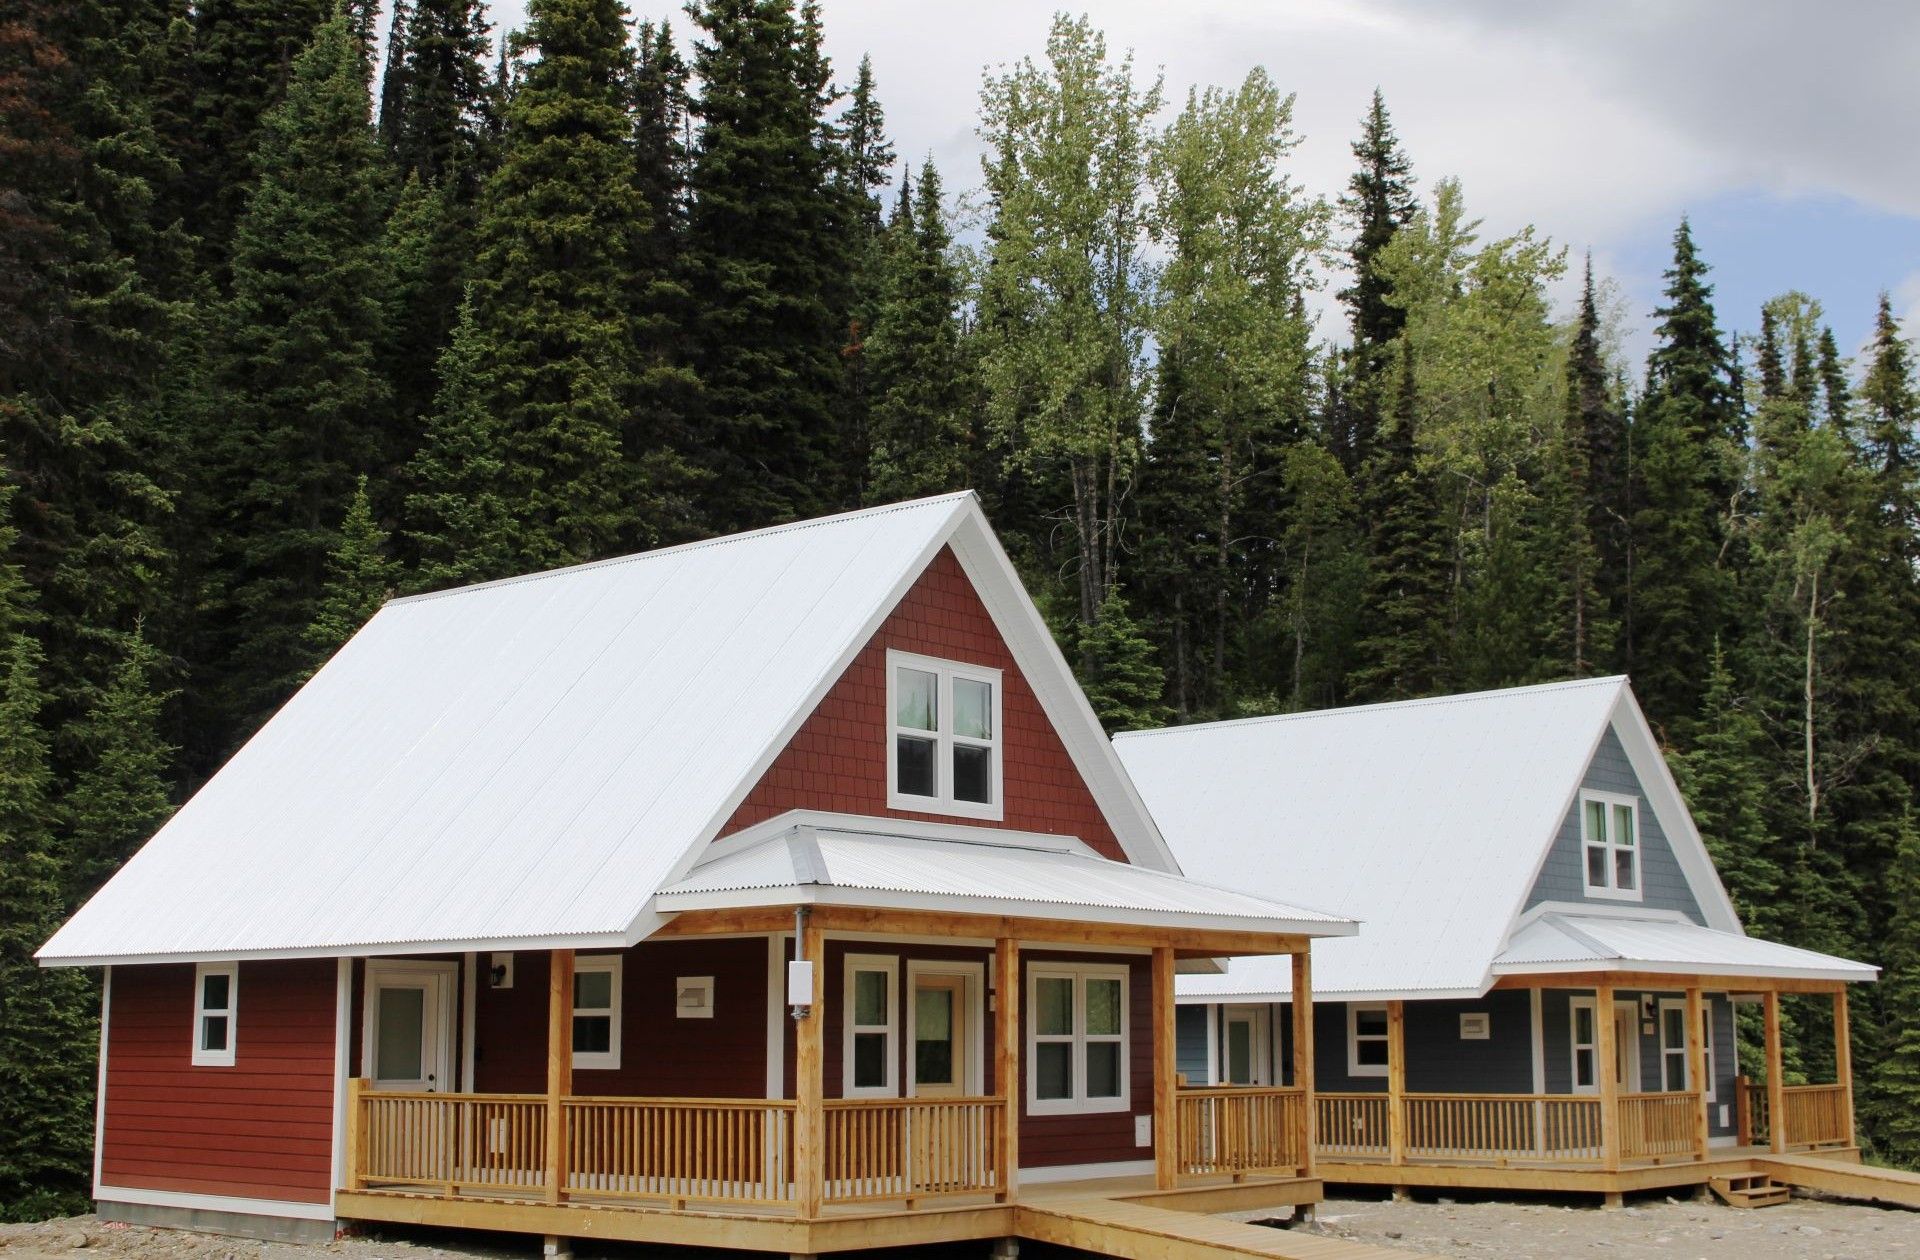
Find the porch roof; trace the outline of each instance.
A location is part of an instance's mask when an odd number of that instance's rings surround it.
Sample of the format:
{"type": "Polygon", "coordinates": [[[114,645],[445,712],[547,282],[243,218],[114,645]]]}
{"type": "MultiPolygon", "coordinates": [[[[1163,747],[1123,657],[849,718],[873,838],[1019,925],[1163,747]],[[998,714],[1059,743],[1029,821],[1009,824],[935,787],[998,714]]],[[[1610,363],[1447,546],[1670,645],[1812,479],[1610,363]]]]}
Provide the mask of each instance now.
{"type": "Polygon", "coordinates": [[[1101,857],[1073,838],[980,830],[977,838],[959,836],[955,828],[940,836],[797,823],[763,839],[716,845],[712,857],[656,894],[651,907],[660,913],[795,904],[828,904],[890,909],[934,909],[954,912],[1312,936],[1351,936],[1358,926],[1351,920],[1101,857]]]}
{"type": "Polygon", "coordinates": [[[1495,975],[1532,975],[1568,972],[1621,971],[1792,979],[1873,981],[1879,969],[1867,964],[1681,921],[1619,916],[1544,913],[1520,929],[1494,963],[1495,975]]]}

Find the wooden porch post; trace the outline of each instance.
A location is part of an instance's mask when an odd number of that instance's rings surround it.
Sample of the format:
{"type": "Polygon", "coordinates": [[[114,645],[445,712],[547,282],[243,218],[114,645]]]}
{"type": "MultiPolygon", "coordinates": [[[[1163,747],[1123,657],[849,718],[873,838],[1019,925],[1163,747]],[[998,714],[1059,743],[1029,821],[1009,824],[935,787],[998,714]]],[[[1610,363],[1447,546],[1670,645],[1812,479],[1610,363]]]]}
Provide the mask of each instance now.
{"type": "Polygon", "coordinates": [[[1842,1131],[1845,1146],[1855,1146],[1854,1095],[1852,1074],[1848,994],[1844,984],[1833,991],[1833,1010],[1836,1080],[1841,1087],[1842,1131]]]}
{"type": "Polygon", "coordinates": [[[1313,1035],[1313,1012],[1310,955],[1308,949],[1304,947],[1292,955],[1293,1039],[1293,1083],[1301,1092],[1301,1176],[1314,1176],[1317,1116],[1314,1094],[1313,1035]]]}
{"type": "Polygon", "coordinates": [[[566,1201],[565,1185],[567,1176],[566,1137],[563,1101],[572,1091],[572,1024],[575,953],[569,950],[551,950],[550,957],[546,1114],[547,1202],[556,1204],[566,1201]]]}
{"type": "Polygon", "coordinates": [[[1616,1044],[1614,1010],[1614,989],[1609,985],[1601,985],[1596,988],[1595,1007],[1595,1070],[1600,1102],[1601,1137],[1605,1169],[1618,1170],[1621,1161],[1618,1097],[1618,1048],[1616,1044]]]}
{"type": "Polygon", "coordinates": [[[1687,1027],[1686,1049],[1688,1066],[1687,1074],[1694,1096],[1694,1143],[1697,1160],[1705,1161],[1708,1156],[1710,1140],[1710,1120],[1707,1096],[1709,1081],[1702,1027],[1703,1004],[1701,990],[1696,985],[1685,989],[1685,1016],[1687,1027]]]}
{"type": "Polygon", "coordinates": [[[1003,936],[997,940],[994,966],[997,986],[995,1086],[1005,1100],[998,1163],[1002,1201],[1014,1202],[1018,1191],[1019,1135],[1022,1093],[1019,1069],[1022,1040],[1020,964],[1017,939],[1003,936]]]}
{"type": "Polygon", "coordinates": [[[1153,1071],[1154,1109],[1153,1130],[1157,1187],[1163,1190],[1174,1190],[1178,1185],[1179,1143],[1177,1108],[1177,1076],[1175,994],[1175,955],[1172,946],[1155,946],[1152,963],[1153,1023],[1153,1071]]]}
{"type": "Polygon", "coordinates": [[[1777,1154],[1787,1151],[1787,1144],[1780,1006],[1779,991],[1770,989],[1762,995],[1765,1025],[1765,1049],[1768,1071],[1767,1089],[1768,1097],[1768,1128],[1770,1149],[1777,1154]]]}
{"type": "Polygon", "coordinates": [[[1404,1104],[1405,1082],[1404,1005],[1400,999],[1388,1002],[1388,1076],[1389,1162],[1398,1166],[1406,1162],[1407,1130],[1404,1104]]]}
{"type": "Polygon", "coordinates": [[[800,936],[800,957],[814,964],[813,1003],[805,1017],[796,1021],[794,1152],[795,1205],[797,1215],[803,1219],[819,1217],[824,1197],[825,1138],[824,1127],[823,1030],[827,978],[823,945],[825,933],[810,916],[800,936]]]}
{"type": "Polygon", "coordinates": [[[370,1084],[366,1078],[355,1077],[348,1079],[348,1099],[344,1140],[347,1157],[345,1188],[355,1190],[365,1189],[366,1151],[366,1127],[363,1113],[364,1107],[362,1096],[370,1084]]]}

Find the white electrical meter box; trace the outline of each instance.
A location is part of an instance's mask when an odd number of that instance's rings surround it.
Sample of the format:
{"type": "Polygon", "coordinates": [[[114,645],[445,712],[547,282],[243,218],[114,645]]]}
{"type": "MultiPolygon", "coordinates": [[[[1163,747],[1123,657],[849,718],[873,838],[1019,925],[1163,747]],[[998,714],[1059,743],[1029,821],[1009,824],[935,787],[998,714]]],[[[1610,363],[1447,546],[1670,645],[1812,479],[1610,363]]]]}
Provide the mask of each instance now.
{"type": "Polygon", "coordinates": [[[787,1001],[789,1006],[808,1007],[814,1005],[814,964],[810,961],[797,960],[787,963],[787,1001]]]}

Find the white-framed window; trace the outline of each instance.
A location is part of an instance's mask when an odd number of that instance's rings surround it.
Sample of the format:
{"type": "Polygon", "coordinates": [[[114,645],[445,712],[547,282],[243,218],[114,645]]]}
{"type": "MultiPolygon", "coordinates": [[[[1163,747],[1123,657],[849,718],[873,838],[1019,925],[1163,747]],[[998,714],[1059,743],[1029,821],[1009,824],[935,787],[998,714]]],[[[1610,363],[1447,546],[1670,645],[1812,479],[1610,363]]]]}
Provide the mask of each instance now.
{"type": "Polygon", "coordinates": [[[1389,1026],[1388,1007],[1384,1004],[1349,1003],[1347,1009],[1348,1075],[1352,1077],[1386,1077],[1389,1073],[1389,1026]]]}
{"type": "Polygon", "coordinates": [[[898,1097],[897,1047],[899,958],[891,955],[847,954],[844,965],[843,988],[845,1006],[842,1081],[842,1097],[898,1097]]]}
{"type": "Polygon", "coordinates": [[[1591,896],[1615,899],[1638,900],[1642,899],[1637,797],[1627,795],[1585,790],[1579,794],[1585,891],[1591,896]]]}
{"type": "Polygon", "coordinates": [[[1598,1092],[1598,1046],[1595,998],[1570,998],[1569,1022],[1571,1057],[1571,1085],[1574,1093],[1598,1092]]]}
{"type": "Polygon", "coordinates": [[[191,1064],[195,1066],[227,1067],[235,1065],[238,971],[236,963],[201,963],[195,969],[195,999],[191,1064]]]}
{"type": "Polygon", "coordinates": [[[578,957],[575,964],[572,1024],[573,1066],[578,1069],[618,1069],[621,1064],[621,1017],[623,958],[616,954],[578,957]]]}
{"type": "MultiPolygon", "coordinates": [[[[1686,1045],[1684,999],[1665,998],[1659,1002],[1659,1028],[1662,1089],[1672,1093],[1692,1088],[1686,1045]]],[[[1713,1035],[1712,1003],[1704,998],[1701,1004],[1701,1035],[1706,1067],[1705,1095],[1708,1101],[1716,1101],[1715,1084],[1717,1073],[1713,1035]]]]}
{"type": "Polygon", "coordinates": [[[1128,1027],[1130,970],[1125,964],[1045,964],[1031,966],[1028,979],[1028,1036],[1027,1107],[1030,1115],[1122,1111],[1130,1108],[1128,1027]]]}
{"type": "Polygon", "coordinates": [[[675,981],[676,1004],[676,1017],[684,1019],[709,1019],[714,1017],[714,988],[715,978],[711,976],[679,977],[675,981]]]}
{"type": "Polygon", "coordinates": [[[1001,721],[1001,671],[889,650],[887,657],[889,729],[888,773],[889,807],[996,820],[1003,819],[1001,721]]]}

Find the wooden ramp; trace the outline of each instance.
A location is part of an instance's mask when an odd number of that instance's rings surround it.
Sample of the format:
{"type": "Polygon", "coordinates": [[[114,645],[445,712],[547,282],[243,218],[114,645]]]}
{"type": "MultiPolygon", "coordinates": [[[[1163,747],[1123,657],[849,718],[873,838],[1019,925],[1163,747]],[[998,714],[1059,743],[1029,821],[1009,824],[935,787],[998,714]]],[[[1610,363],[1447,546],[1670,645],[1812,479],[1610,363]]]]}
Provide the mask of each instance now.
{"type": "Polygon", "coordinates": [[[1017,1217],[1019,1235],[1037,1241],[1080,1249],[1127,1260],[1229,1260],[1233,1257],[1266,1257],[1278,1260],[1408,1260],[1408,1252],[1111,1199],[1087,1198],[1050,1200],[1038,1205],[1020,1205],[1017,1217]]]}
{"type": "Polygon", "coordinates": [[[1813,1154],[1778,1154],[1754,1158],[1753,1167],[1780,1182],[1841,1197],[1878,1202],[1920,1209],[1920,1174],[1901,1170],[1868,1166],[1842,1158],[1824,1157],[1813,1154]]]}

